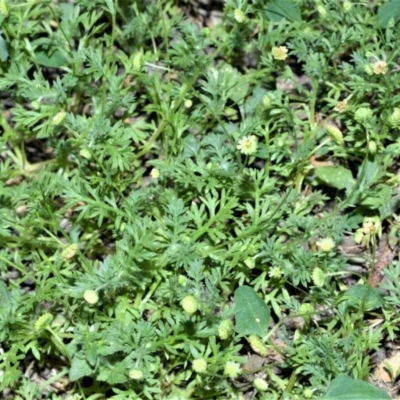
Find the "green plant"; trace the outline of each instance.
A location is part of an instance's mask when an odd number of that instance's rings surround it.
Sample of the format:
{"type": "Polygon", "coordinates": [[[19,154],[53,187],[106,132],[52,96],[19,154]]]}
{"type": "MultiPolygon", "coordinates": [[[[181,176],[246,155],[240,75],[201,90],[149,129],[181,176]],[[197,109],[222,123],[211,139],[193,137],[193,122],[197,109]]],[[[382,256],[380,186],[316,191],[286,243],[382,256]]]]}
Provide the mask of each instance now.
{"type": "MultiPolygon", "coordinates": [[[[332,400],[341,374],[366,381],[371,370],[370,355],[380,347],[386,334],[394,341],[398,324],[397,263],[387,269],[386,293],[369,286],[375,266],[354,272],[339,246],[354,234],[366,254],[377,255],[386,236],[392,247],[398,245],[398,209],[399,96],[397,8],[390,17],[387,3],[293,0],[259,1],[225,0],[220,23],[210,28],[191,22],[189,16],[199,14],[199,3],[166,0],[129,2],[108,0],[44,1],[0,1],[0,86],[2,93],[0,172],[0,343],[0,389],[16,398],[61,398],[64,390],[77,398],[151,399],[236,398],[245,394],[262,399],[308,398],[323,396],[332,400]],[[44,376],[40,385],[28,380],[30,367],[38,373],[53,369],[56,376],[44,376]],[[384,322],[377,328],[368,327],[367,321],[381,314],[384,322]],[[50,386],[56,381],[65,384],[59,390],[50,386]],[[257,356],[265,363],[252,365],[257,356]]],[[[354,396],[379,392],[361,385],[354,396]]]]}

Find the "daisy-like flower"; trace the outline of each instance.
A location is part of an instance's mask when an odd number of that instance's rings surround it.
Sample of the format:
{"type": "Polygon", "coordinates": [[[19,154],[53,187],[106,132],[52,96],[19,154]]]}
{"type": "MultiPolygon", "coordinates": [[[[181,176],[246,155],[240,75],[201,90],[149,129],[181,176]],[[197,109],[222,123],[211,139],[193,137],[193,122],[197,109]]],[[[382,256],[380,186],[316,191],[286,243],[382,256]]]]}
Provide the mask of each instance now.
{"type": "Polygon", "coordinates": [[[241,153],[245,154],[246,155],[250,155],[256,152],[257,148],[257,139],[255,135],[250,135],[252,136],[245,136],[241,139],[239,141],[237,147],[237,149],[241,151],[241,153]]]}
{"type": "Polygon", "coordinates": [[[334,110],[340,113],[345,112],[347,110],[348,106],[348,102],[345,98],[343,101],[339,101],[335,107],[334,110]]]}
{"type": "Polygon", "coordinates": [[[278,47],[273,47],[271,52],[274,59],[279,60],[284,60],[287,58],[288,54],[288,50],[286,46],[282,46],[278,47]]]}
{"type": "Polygon", "coordinates": [[[376,74],[386,74],[387,70],[388,70],[387,63],[384,61],[378,60],[380,61],[376,61],[373,65],[373,72],[376,74]]]}

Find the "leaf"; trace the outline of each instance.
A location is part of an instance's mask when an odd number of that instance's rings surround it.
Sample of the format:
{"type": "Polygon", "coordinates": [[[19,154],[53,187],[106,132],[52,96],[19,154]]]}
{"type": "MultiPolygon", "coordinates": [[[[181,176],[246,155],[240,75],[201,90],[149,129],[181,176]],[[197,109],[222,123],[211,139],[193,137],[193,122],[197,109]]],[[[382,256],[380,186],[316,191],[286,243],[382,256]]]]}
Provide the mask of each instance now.
{"type": "Polygon", "coordinates": [[[355,181],[350,170],[340,166],[324,166],[320,167],[316,167],[315,172],[318,178],[323,181],[327,185],[339,189],[350,189],[355,185],[355,181]]]}
{"type": "Polygon", "coordinates": [[[362,307],[363,310],[368,311],[376,309],[383,305],[383,301],[381,296],[378,290],[368,285],[356,285],[351,288],[345,292],[344,297],[348,302],[348,305],[353,307],[358,308],[362,307]]]}
{"type": "Polygon", "coordinates": [[[0,59],[3,63],[4,62],[8,59],[8,53],[7,46],[6,42],[2,36],[0,34],[0,59]]]}
{"type": "Polygon", "coordinates": [[[363,381],[354,379],[341,374],[333,380],[322,400],[390,400],[390,396],[386,392],[363,381]]]}
{"type": "Polygon", "coordinates": [[[75,381],[85,376],[89,376],[91,375],[93,371],[89,364],[87,363],[85,359],[80,358],[79,354],[73,358],[71,367],[69,373],[69,377],[70,381],[75,381]]]}
{"type": "Polygon", "coordinates": [[[54,68],[58,68],[64,66],[66,66],[68,63],[67,59],[64,56],[60,51],[56,50],[51,56],[46,55],[44,52],[38,51],[36,53],[37,62],[41,65],[48,67],[54,68]]]}
{"type": "Polygon", "coordinates": [[[235,291],[234,298],[234,303],[236,312],[235,317],[235,327],[237,332],[246,335],[257,335],[263,338],[267,333],[269,328],[270,316],[270,309],[266,304],[256,293],[251,287],[245,286],[241,286],[235,291]]]}
{"type": "Polygon", "coordinates": [[[389,2],[380,6],[379,6],[377,14],[378,20],[378,25],[382,28],[386,28],[392,18],[394,19],[395,23],[397,22],[400,16],[400,0],[393,0],[389,2]]]}
{"type": "Polygon", "coordinates": [[[269,19],[273,22],[279,22],[283,19],[287,19],[291,22],[302,22],[301,13],[299,7],[291,0],[276,0],[268,3],[266,7],[266,12],[269,19]]]}

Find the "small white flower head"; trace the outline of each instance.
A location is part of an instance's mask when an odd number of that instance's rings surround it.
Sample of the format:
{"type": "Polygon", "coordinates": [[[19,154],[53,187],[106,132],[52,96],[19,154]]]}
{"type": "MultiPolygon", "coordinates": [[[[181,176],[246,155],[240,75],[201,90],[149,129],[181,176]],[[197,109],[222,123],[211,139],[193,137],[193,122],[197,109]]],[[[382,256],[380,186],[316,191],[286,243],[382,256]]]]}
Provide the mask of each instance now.
{"type": "Polygon", "coordinates": [[[205,359],[204,358],[200,358],[192,361],[192,367],[195,372],[200,373],[205,372],[207,368],[207,363],[205,359]]]}
{"type": "Polygon", "coordinates": [[[245,21],[246,17],[243,11],[239,9],[235,9],[234,12],[234,17],[237,23],[243,23],[245,21]]]}
{"type": "Polygon", "coordinates": [[[273,58],[277,60],[284,60],[287,58],[288,54],[288,50],[286,46],[281,46],[277,47],[273,47],[271,51],[273,58]]]}
{"type": "Polygon", "coordinates": [[[245,136],[241,139],[239,141],[237,147],[237,149],[241,151],[241,153],[246,155],[250,155],[256,152],[257,150],[257,138],[254,134],[250,136],[245,136]]]}
{"type": "Polygon", "coordinates": [[[374,74],[386,74],[388,69],[387,64],[385,61],[379,60],[373,64],[373,70],[374,74]]]}
{"type": "Polygon", "coordinates": [[[341,113],[345,112],[348,108],[348,100],[346,99],[343,100],[338,102],[334,109],[336,111],[340,113],[341,113]]]}
{"type": "Polygon", "coordinates": [[[185,108],[189,108],[192,107],[193,103],[193,101],[189,99],[186,99],[184,103],[185,108]]]}
{"type": "Polygon", "coordinates": [[[271,268],[268,273],[269,277],[272,278],[278,279],[281,278],[282,274],[282,270],[279,266],[275,266],[271,268]]]}
{"type": "Polygon", "coordinates": [[[99,300],[99,296],[97,292],[91,289],[87,289],[84,293],[83,296],[86,302],[90,304],[91,305],[95,305],[99,300]]]}
{"type": "Polygon", "coordinates": [[[321,250],[323,252],[328,252],[332,251],[335,247],[336,243],[335,242],[332,238],[328,237],[327,238],[323,238],[317,241],[316,244],[320,251],[321,250]]]}
{"type": "Polygon", "coordinates": [[[224,375],[230,377],[228,378],[234,379],[238,377],[241,373],[241,365],[238,363],[231,361],[227,361],[224,368],[224,375]]]}
{"type": "Polygon", "coordinates": [[[380,219],[377,217],[366,217],[363,222],[362,232],[366,235],[377,235],[380,237],[382,234],[382,227],[380,219]]]}

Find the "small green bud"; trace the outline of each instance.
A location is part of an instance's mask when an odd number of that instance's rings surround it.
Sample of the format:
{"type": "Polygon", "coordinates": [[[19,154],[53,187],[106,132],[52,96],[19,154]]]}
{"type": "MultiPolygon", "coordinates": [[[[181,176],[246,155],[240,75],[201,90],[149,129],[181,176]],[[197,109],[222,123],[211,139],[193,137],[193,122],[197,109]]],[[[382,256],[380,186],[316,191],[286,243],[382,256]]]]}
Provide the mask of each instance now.
{"type": "Polygon", "coordinates": [[[353,237],[355,243],[358,244],[362,243],[364,237],[364,233],[363,233],[362,229],[357,230],[354,234],[353,237]]]}
{"type": "Polygon", "coordinates": [[[254,388],[261,392],[264,392],[268,390],[268,384],[264,379],[260,378],[255,378],[253,382],[254,388]]]}
{"type": "Polygon", "coordinates": [[[317,267],[313,269],[312,276],[312,280],[315,286],[319,287],[323,287],[325,279],[324,273],[321,268],[317,267]]]}
{"type": "Polygon", "coordinates": [[[192,367],[195,372],[200,373],[205,372],[207,368],[207,363],[205,359],[204,358],[200,358],[192,361],[192,367]]]}
{"type": "Polygon", "coordinates": [[[182,299],[181,305],[184,310],[184,311],[191,315],[195,313],[197,311],[198,307],[198,303],[195,297],[191,295],[189,295],[182,299]]]}
{"type": "Polygon", "coordinates": [[[39,109],[41,105],[40,102],[35,100],[36,101],[32,101],[31,103],[32,109],[33,107],[36,111],[37,110],[39,109]]]}
{"type": "Polygon", "coordinates": [[[182,275],[179,275],[178,278],[178,282],[180,286],[186,286],[187,282],[187,280],[188,280],[186,276],[182,275]]]}
{"type": "Polygon", "coordinates": [[[394,108],[394,109],[390,117],[389,118],[389,122],[391,126],[396,127],[399,125],[400,125],[400,108],[394,108]]]}
{"type": "Polygon", "coordinates": [[[343,3],[343,10],[346,12],[352,11],[351,10],[353,6],[353,5],[351,1],[345,0],[343,3]]]}
{"type": "Polygon", "coordinates": [[[330,137],[335,143],[339,145],[343,145],[344,141],[342,132],[336,127],[332,125],[327,125],[325,128],[326,131],[330,137]]]}
{"type": "Polygon", "coordinates": [[[44,314],[38,318],[34,325],[35,332],[36,331],[41,331],[45,329],[49,326],[53,319],[53,315],[50,313],[46,313],[44,314]]]}
{"type": "Polygon", "coordinates": [[[250,345],[254,352],[262,356],[266,357],[269,353],[268,349],[259,337],[255,335],[251,335],[248,337],[248,341],[250,345]]]}
{"type": "Polygon", "coordinates": [[[305,399],[310,399],[314,396],[313,395],[314,390],[310,388],[306,388],[303,393],[305,399]]]}
{"type": "Polygon", "coordinates": [[[52,124],[56,126],[60,125],[64,120],[66,115],[66,112],[63,110],[62,110],[56,114],[53,118],[52,120],[52,124]]]}
{"type": "Polygon", "coordinates": [[[136,52],[133,58],[133,71],[138,72],[139,72],[142,70],[143,64],[143,56],[142,52],[136,52]]]}
{"type": "Polygon", "coordinates": [[[5,17],[7,17],[9,13],[9,8],[6,0],[0,0],[0,13],[5,17]]]}
{"type": "Polygon", "coordinates": [[[154,179],[158,179],[160,176],[160,172],[157,168],[153,168],[150,173],[151,177],[154,179]]]}
{"type": "Polygon", "coordinates": [[[143,379],[144,378],[144,374],[143,374],[142,370],[136,368],[131,370],[130,370],[128,374],[130,379],[137,381],[139,381],[143,379]]]}
{"type": "Polygon", "coordinates": [[[368,147],[369,151],[371,154],[375,154],[377,150],[377,145],[375,141],[370,140],[368,143],[368,147]]]}
{"type": "Polygon", "coordinates": [[[371,64],[366,64],[364,67],[364,71],[370,76],[374,74],[373,65],[371,64]]]}
{"type": "Polygon", "coordinates": [[[77,244],[73,243],[67,247],[62,251],[61,256],[64,261],[67,261],[74,257],[76,253],[79,248],[77,244]]]}
{"type": "Polygon", "coordinates": [[[243,11],[239,9],[235,9],[234,12],[234,19],[239,23],[243,23],[245,21],[246,17],[243,11]]]}
{"type": "Polygon", "coordinates": [[[269,95],[266,95],[264,96],[262,101],[264,106],[268,108],[268,106],[269,108],[272,102],[271,99],[269,95]]]}
{"type": "Polygon", "coordinates": [[[354,117],[357,122],[364,122],[368,121],[372,119],[373,114],[371,109],[366,107],[361,107],[355,112],[354,117]]]}
{"type": "Polygon", "coordinates": [[[218,334],[221,340],[225,340],[230,336],[233,331],[233,322],[229,319],[228,319],[221,321],[221,322],[218,327],[218,334]]]}
{"type": "Polygon", "coordinates": [[[205,37],[209,37],[210,35],[210,29],[207,27],[203,27],[205,28],[202,28],[201,32],[205,37]]]}
{"type": "Polygon", "coordinates": [[[244,264],[250,269],[253,269],[255,266],[255,259],[253,257],[249,257],[244,260],[244,264]]]}
{"type": "Polygon", "coordinates": [[[99,301],[99,297],[97,292],[93,290],[89,289],[88,289],[84,292],[83,296],[86,302],[90,304],[90,305],[94,305],[99,301]]]}
{"type": "Polygon", "coordinates": [[[322,4],[318,4],[316,8],[321,17],[324,18],[327,16],[327,11],[326,7],[322,4]]]}
{"type": "Polygon", "coordinates": [[[184,103],[184,106],[187,108],[191,108],[193,104],[192,100],[188,99],[186,99],[184,103]]]}

